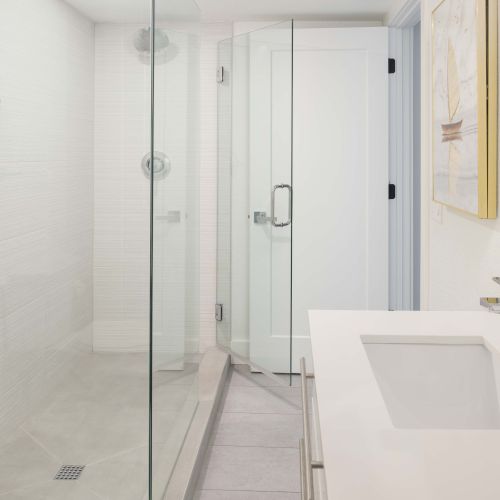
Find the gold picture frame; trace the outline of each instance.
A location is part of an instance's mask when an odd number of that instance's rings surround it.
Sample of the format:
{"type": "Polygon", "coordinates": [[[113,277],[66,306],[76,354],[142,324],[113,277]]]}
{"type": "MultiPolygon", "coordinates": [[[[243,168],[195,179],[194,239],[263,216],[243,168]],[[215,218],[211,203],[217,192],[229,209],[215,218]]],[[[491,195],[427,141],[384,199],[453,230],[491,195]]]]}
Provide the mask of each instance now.
{"type": "Polygon", "coordinates": [[[442,0],[434,9],[432,15],[432,144],[433,201],[485,219],[494,219],[497,215],[497,133],[498,111],[498,0],[442,0]]]}

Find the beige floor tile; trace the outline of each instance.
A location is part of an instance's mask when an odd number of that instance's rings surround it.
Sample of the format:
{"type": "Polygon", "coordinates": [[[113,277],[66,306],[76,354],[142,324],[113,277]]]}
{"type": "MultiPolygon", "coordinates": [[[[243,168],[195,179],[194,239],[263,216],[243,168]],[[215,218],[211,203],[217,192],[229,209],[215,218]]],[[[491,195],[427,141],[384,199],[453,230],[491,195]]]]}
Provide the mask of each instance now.
{"type": "Polygon", "coordinates": [[[15,489],[24,488],[33,484],[51,480],[57,472],[61,464],[51,456],[25,433],[19,431],[14,433],[10,440],[0,447],[0,493],[3,494],[15,489]]]}
{"type": "Polygon", "coordinates": [[[284,448],[243,447],[223,446],[213,446],[209,452],[207,461],[200,480],[200,490],[223,490],[277,492],[300,492],[300,477],[299,454],[297,449],[284,448]]]}
{"type": "MultiPolygon", "coordinates": [[[[5,500],[92,500],[104,500],[77,481],[56,481],[52,481],[12,492],[5,496],[5,500]]],[[[4,496],[0,496],[0,499],[4,500],[4,496]]]]}

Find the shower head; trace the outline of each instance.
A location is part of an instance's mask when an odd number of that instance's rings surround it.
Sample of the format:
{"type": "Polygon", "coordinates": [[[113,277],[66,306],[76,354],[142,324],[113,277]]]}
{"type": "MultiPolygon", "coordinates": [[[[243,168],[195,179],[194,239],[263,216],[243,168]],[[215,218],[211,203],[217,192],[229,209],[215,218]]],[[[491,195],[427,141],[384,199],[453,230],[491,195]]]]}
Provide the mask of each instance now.
{"type": "MultiPolygon", "coordinates": [[[[151,33],[151,28],[143,28],[138,31],[134,39],[134,45],[137,51],[141,53],[150,53],[151,33]]],[[[168,47],[170,43],[169,39],[167,35],[164,31],[160,30],[155,30],[155,52],[158,52],[168,47]]]]}

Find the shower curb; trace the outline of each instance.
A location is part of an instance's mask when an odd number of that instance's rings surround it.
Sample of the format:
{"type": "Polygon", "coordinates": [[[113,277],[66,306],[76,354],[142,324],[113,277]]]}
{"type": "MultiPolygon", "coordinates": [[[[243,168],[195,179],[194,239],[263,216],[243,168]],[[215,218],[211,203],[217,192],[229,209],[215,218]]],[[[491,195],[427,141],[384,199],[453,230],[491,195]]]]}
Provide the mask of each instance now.
{"type": "Polygon", "coordinates": [[[217,348],[211,348],[204,355],[200,363],[198,388],[199,394],[199,402],[171,477],[162,500],[192,500],[204,457],[214,425],[219,405],[229,371],[230,363],[230,355],[217,348]]]}

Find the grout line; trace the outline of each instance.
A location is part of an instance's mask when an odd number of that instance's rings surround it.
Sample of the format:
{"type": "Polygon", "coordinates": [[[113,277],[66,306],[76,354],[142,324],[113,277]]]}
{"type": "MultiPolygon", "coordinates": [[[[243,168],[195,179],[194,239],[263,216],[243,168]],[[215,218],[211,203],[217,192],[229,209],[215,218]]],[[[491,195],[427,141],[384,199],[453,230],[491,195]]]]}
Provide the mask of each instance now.
{"type": "Polygon", "coordinates": [[[37,482],[17,488],[6,491],[0,493],[0,498],[6,498],[8,494],[9,495],[16,492],[22,492],[27,490],[31,488],[42,486],[42,485],[51,483],[52,479],[49,480],[46,480],[37,482]]]}
{"type": "Polygon", "coordinates": [[[226,385],[227,390],[235,390],[248,389],[264,391],[268,393],[274,393],[272,394],[283,393],[288,393],[293,394],[296,392],[300,392],[301,388],[297,386],[289,387],[291,386],[270,386],[248,385],[226,385]]]}
{"type": "Polygon", "coordinates": [[[302,414],[301,412],[293,413],[275,412],[269,413],[271,412],[266,412],[258,411],[260,412],[238,411],[230,411],[224,410],[220,412],[217,414],[221,415],[229,413],[229,414],[234,413],[242,414],[255,415],[263,415],[267,416],[271,415],[282,416],[296,416],[300,417],[302,414]]]}
{"type": "Polygon", "coordinates": [[[43,443],[36,438],[28,431],[22,426],[21,425],[21,430],[37,445],[51,458],[55,460],[57,462],[61,464],[63,464],[63,460],[50,451],[50,450],[43,445],[43,443]]]}
{"type": "Polygon", "coordinates": [[[211,447],[240,448],[251,448],[272,449],[297,450],[298,450],[298,446],[273,446],[251,445],[244,445],[222,444],[217,444],[215,443],[211,445],[211,447]]]}
{"type": "Polygon", "coordinates": [[[241,492],[256,493],[274,493],[272,494],[279,493],[289,494],[293,495],[300,494],[300,491],[295,491],[273,490],[245,490],[247,489],[241,490],[236,490],[232,489],[228,490],[219,488],[215,489],[201,488],[203,489],[196,490],[201,492],[204,491],[219,492],[217,491],[224,492],[232,492],[237,493],[241,492]]]}
{"type": "Polygon", "coordinates": [[[300,415],[303,413],[298,411],[294,412],[289,412],[285,413],[281,412],[280,413],[270,412],[256,412],[254,413],[247,410],[245,411],[231,411],[226,410],[221,413],[224,414],[239,414],[260,415],[279,415],[283,416],[292,415],[300,415]]]}
{"type": "Polygon", "coordinates": [[[91,488],[87,486],[83,486],[89,491],[94,495],[95,495],[97,499],[102,500],[108,500],[105,497],[101,496],[102,495],[91,488]]]}
{"type": "Polygon", "coordinates": [[[86,463],[86,467],[89,467],[97,465],[104,462],[121,456],[129,453],[133,451],[148,447],[147,443],[144,443],[144,444],[130,448],[102,458],[96,460],[87,464],[86,463]]]}

